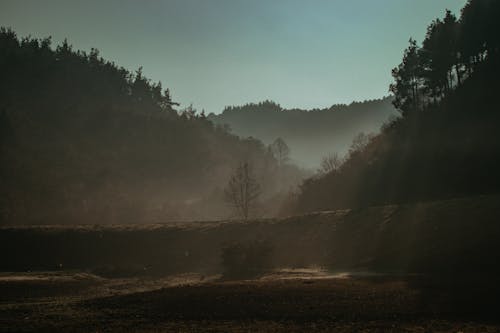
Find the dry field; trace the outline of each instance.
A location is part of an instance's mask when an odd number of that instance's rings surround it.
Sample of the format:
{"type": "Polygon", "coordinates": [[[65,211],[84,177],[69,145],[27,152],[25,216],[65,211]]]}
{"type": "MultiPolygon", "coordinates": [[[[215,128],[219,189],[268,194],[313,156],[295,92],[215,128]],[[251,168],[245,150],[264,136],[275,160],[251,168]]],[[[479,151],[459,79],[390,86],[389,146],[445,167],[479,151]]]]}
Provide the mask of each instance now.
{"type": "Polygon", "coordinates": [[[364,274],[355,275],[344,273],[331,274],[315,269],[277,271],[255,280],[226,281],[219,276],[204,276],[197,274],[185,274],[160,278],[147,278],[105,279],[92,274],[75,272],[6,274],[0,275],[0,332],[250,332],[500,332],[500,324],[494,316],[479,317],[473,313],[459,311],[452,305],[453,299],[443,296],[430,298],[416,281],[421,278],[417,276],[388,276],[364,274]]]}
{"type": "Polygon", "coordinates": [[[0,226],[0,332],[363,332],[500,332],[500,287],[498,283],[500,252],[500,196],[487,196],[405,205],[396,205],[344,211],[327,212],[276,220],[258,220],[245,223],[235,222],[148,225],[84,226],[0,226]]]}

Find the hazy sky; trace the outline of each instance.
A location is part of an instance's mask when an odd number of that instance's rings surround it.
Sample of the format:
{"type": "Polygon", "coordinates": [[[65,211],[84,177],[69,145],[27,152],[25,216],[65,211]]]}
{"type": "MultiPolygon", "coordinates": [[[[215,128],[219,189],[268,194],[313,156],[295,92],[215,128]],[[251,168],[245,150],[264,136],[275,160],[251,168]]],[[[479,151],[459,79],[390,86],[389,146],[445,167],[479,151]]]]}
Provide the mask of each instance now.
{"type": "Polygon", "coordinates": [[[13,28],[19,35],[52,36],[55,43],[67,38],[75,48],[86,50],[96,46],[104,57],[132,70],[142,65],[147,76],[171,89],[173,98],[184,106],[192,103],[196,108],[218,113],[226,106],[271,99],[287,107],[313,108],[385,96],[391,81],[390,70],[399,63],[410,35],[421,41],[431,20],[444,14],[446,7],[457,13],[467,0],[140,0],[0,0],[0,25],[13,28]]]}

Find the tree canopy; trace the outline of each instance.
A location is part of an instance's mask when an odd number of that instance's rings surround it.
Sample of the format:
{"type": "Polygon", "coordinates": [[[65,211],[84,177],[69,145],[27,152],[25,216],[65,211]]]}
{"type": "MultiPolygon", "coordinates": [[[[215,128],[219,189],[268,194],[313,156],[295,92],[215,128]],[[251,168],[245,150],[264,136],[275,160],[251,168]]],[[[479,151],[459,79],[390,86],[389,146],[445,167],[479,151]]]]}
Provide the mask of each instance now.
{"type": "MultiPolygon", "coordinates": [[[[227,182],[234,167],[243,161],[251,162],[259,182],[266,185],[262,188],[263,195],[269,197],[281,192],[290,183],[282,185],[274,181],[277,163],[263,143],[253,138],[242,139],[229,133],[226,127],[215,125],[191,106],[179,109],[169,90],[145,77],[140,67],[134,73],[102,58],[96,48],[88,52],[75,50],[67,41],[53,48],[51,39],[19,38],[12,30],[1,28],[0,33],[0,189],[0,223],[105,223],[148,222],[177,219],[205,219],[226,218],[231,214],[224,201],[223,184],[227,182]]],[[[274,203],[268,207],[266,214],[274,213],[274,203]]],[[[289,172],[299,175],[301,170],[289,168],[289,172]]]]}
{"type": "Polygon", "coordinates": [[[498,39],[498,24],[500,16],[500,2],[493,0],[471,0],[464,7],[458,20],[450,11],[446,11],[444,18],[434,20],[429,26],[422,46],[412,39],[404,52],[402,62],[393,71],[394,83],[389,87],[394,96],[394,104],[404,117],[391,119],[384,125],[380,134],[354,143],[340,169],[308,179],[302,186],[296,204],[298,212],[338,208],[349,208],[367,205],[417,201],[500,192],[500,112],[500,101],[496,93],[500,90],[500,59],[498,39]]]}

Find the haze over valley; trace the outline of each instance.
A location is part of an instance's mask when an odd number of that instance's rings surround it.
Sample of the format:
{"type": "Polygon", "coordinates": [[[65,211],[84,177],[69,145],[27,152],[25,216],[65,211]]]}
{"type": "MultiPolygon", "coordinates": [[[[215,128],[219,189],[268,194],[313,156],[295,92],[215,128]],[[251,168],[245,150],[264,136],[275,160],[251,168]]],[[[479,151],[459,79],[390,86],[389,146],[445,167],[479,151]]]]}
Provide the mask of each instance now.
{"type": "Polygon", "coordinates": [[[0,1],[0,332],[451,332],[499,332],[500,184],[500,0],[276,1],[253,0],[65,1],[0,1]]]}
{"type": "Polygon", "coordinates": [[[355,136],[361,133],[370,134],[378,133],[384,123],[400,115],[392,104],[392,97],[385,97],[381,99],[361,102],[353,102],[347,105],[334,105],[326,109],[303,110],[299,109],[283,109],[279,104],[269,101],[225,108],[221,114],[210,114],[207,118],[217,124],[228,125],[231,132],[242,137],[254,137],[269,145],[278,138],[282,138],[289,146],[291,162],[302,167],[315,170],[320,167],[322,158],[335,153],[342,156],[346,155],[355,136]]]}

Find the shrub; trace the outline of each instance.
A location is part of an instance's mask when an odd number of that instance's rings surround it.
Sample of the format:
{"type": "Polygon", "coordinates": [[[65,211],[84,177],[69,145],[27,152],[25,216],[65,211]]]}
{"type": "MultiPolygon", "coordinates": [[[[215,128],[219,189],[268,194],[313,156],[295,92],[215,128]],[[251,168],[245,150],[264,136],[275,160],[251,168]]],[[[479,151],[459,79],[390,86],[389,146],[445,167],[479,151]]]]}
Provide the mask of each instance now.
{"type": "Polygon", "coordinates": [[[223,274],[225,278],[252,278],[260,276],[272,268],[271,261],[272,247],[266,242],[258,241],[247,243],[233,243],[222,248],[222,256],[223,274]]]}

